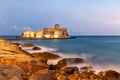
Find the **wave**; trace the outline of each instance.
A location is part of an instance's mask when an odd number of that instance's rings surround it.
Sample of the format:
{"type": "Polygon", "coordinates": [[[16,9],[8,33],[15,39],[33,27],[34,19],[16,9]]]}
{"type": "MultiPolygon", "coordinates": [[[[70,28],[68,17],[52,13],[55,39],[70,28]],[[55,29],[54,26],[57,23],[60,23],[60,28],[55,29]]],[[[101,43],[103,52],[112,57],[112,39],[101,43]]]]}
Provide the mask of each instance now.
{"type": "MultiPolygon", "coordinates": [[[[48,64],[55,64],[53,65],[57,64],[58,61],[64,58],[80,58],[84,59],[85,63],[77,64],[73,64],[68,66],[77,66],[79,68],[86,66],[92,66],[93,67],[92,70],[95,71],[97,72],[95,73],[101,72],[99,71],[113,70],[120,72],[120,67],[119,69],[120,65],[120,64],[116,63],[111,63],[113,62],[109,63],[105,61],[106,62],[100,62],[95,59],[97,61],[93,61],[93,59],[98,57],[98,55],[91,54],[87,53],[83,53],[79,54],[75,53],[68,53],[70,54],[66,53],[60,53],[56,51],[59,49],[55,48],[51,48],[46,46],[37,46],[41,48],[41,50],[32,50],[33,47],[21,47],[22,49],[30,53],[34,53],[45,52],[50,52],[61,56],[61,58],[60,59],[52,60],[48,60],[48,64]]],[[[103,58],[102,56],[101,58],[103,58]]]]}
{"type": "Polygon", "coordinates": [[[21,47],[22,49],[30,53],[34,53],[47,52],[53,52],[57,51],[57,48],[50,48],[46,46],[36,46],[41,48],[41,50],[32,50],[33,47],[21,47]]]}
{"type": "Polygon", "coordinates": [[[106,43],[120,43],[120,41],[116,41],[110,40],[112,41],[109,40],[107,41],[103,41],[106,43]]]}

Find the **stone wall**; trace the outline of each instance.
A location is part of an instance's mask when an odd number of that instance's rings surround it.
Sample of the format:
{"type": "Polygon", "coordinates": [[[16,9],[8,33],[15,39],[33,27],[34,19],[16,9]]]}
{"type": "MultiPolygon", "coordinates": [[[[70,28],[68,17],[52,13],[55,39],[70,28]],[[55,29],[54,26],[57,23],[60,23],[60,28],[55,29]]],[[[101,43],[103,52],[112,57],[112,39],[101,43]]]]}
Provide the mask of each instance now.
{"type": "Polygon", "coordinates": [[[27,31],[22,33],[22,37],[29,38],[68,38],[69,36],[67,30],[67,28],[60,28],[60,25],[59,24],[55,24],[54,27],[55,28],[44,28],[43,31],[39,30],[39,31],[34,32],[30,30],[27,31]]]}

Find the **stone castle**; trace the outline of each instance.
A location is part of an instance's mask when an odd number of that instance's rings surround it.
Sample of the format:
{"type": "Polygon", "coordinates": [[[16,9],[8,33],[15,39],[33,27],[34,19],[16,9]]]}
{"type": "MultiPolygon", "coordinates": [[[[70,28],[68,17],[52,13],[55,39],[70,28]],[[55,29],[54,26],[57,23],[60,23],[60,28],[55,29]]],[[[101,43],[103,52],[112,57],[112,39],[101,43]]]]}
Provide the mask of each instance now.
{"type": "Polygon", "coordinates": [[[26,31],[22,33],[22,37],[25,38],[69,38],[68,31],[67,33],[67,28],[60,28],[60,25],[59,24],[55,24],[54,27],[55,28],[45,28],[42,30],[35,31],[35,32],[31,30],[26,31]]]}

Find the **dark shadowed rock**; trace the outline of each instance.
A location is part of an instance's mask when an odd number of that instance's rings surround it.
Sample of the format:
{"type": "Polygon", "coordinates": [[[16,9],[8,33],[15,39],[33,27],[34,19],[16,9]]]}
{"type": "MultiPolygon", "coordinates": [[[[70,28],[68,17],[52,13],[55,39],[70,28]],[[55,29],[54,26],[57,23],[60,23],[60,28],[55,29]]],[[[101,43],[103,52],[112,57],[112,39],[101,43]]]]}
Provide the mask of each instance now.
{"type": "Polygon", "coordinates": [[[22,44],[19,43],[12,43],[18,46],[22,44]]]}
{"type": "Polygon", "coordinates": [[[67,76],[68,79],[71,80],[78,80],[79,76],[79,72],[76,72],[76,71],[72,74],[67,76]]]}
{"type": "Polygon", "coordinates": [[[33,53],[33,56],[37,58],[50,59],[56,59],[60,58],[60,56],[56,54],[53,54],[48,52],[44,52],[42,53],[33,53]]]}
{"type": "Polygon", "coordinates": [[[63,59],[59,61],[58,62],[56,66],[56,68],[60,69],[70,64],[72,64],[83,63],[85,61],[83,59],[79,58],[66,58],[64,59],[63,59]]]}
{"type": "Polygon", "coordinates": [[[31,49],[34,50],[41,50],[41,48],[36,46],[35,46],[31,49]]]}
{"type": "Polygon", "coordinates": [[[25,43],[20,46],[24,47],[33,47],[34,45],[30,43],[25,43]]]}
{"type": "Polygon", "coordinates": [[[66,67],[63,69],[62,70],[68,75],[74,74],[74,72],[78,72],[79,74],[79,69],[76,67],[66,67]]]}
{"type": "Polygon", "coordinates": [[[43,63],[46,63],[47,64],[48,59],[42,58],[40,58],[39,61],[43,63]]]}
{"type": "Polygon", "coordinates": [[[55,78],[55,72],[47,69],[43,69],[45,70],[40,70],[37,72],[33,74],[32,75],[29,79],[30,80],[55,80],[54,76],[55,78]]]}
{"type": "Polygon", "coordinates": [[[110,80],[119,80],[120,78],[120,73],[117,72],[112,70],[109,70],[104,73],[105,79],[110,80]]]}

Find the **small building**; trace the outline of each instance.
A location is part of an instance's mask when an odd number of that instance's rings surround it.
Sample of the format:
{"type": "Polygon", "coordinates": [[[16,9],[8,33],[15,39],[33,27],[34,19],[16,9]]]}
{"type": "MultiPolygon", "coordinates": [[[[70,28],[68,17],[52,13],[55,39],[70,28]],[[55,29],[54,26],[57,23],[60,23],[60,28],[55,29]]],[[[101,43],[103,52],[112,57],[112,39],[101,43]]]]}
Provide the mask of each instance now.
{"type": "Polygon", "coordinates": [[[31,30],[27,30],[29,31],[26,31],[22,33],[22,37],[33,38],[34,37],[34,33],[36,33],[31,30]]]}
{"type": "Polygon", "coordinates": [[[67,28],[60,28],[60,25],[59,24],[55,24],[54,27],[55,28],[45,28],[42,30],[35,31],[35,32],[31,30],[26,31],[22,33],[22,37],[25,38],[69,38],[68,31],[67,33],[67,28]]]}

